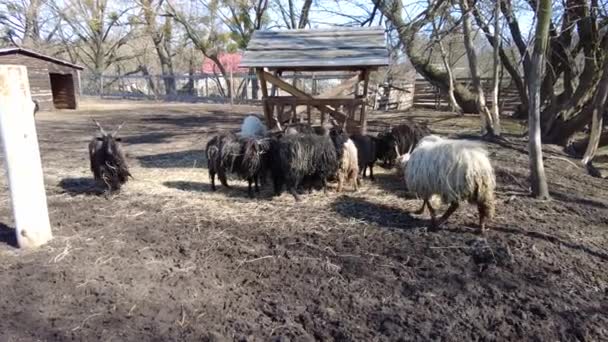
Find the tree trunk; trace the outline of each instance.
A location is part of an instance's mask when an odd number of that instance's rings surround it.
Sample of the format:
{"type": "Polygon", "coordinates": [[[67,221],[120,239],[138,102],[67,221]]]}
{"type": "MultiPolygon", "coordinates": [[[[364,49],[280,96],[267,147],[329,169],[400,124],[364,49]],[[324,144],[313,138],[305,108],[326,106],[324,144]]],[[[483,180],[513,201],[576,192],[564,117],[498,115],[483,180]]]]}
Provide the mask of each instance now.
{"type": "Polygon", "coordinates": [[[603,72],[598,91],[595,95],[593,103],[593,113],[592,124],[589,138],[589,142],[582,160],[582,164],[586,164],[592,160],[596,153],[599,145],[603,124],[603,118],[606,108],[606,100],[608,96],[608,63],[605,63],[603,72]]]}
{"type": "Polygon", "coordinates": [[[540,95],[545,53],[548,41],[549,27],[551,16],[551,0],[540,0],[536,29],[534,50],[530,66],[528,81],[528,92],[530,97],[529,116],[528,120],[529,126],[529,153],[531,176],[530,176],[532,195],[537,198],[548,199],[549,195],[542,154],[540,116],[540,95]]]}
{"type": "Polygon", "coordinates": [[[470,72],[474,89],[477,94],[477,105],[481,120],[481,130],[482,134],[495,135],[497,134],[494,129],[494,124],[490,112],[487,108],[483,89],[480,78],[478,74],[478,67],[477,56],[475,51],[472,33],[471,14],[469,10],[468,0],[461,0],[460,4],[463,12],[463,32],[465,49],[467,54],[470,72]]]}
{"type": "Polygon", "coordinates": [[[492,104],[492,119],[494,126],[494,130],[497,136],[501,134],[500,123],[499,103],[498,105],[499,97],[500,73],[500,58],[499,53],[501,45],[500,14],[501,13],[500,6],[501,0],[496,0],[495,13],[495,18],[494,35],[497,39],[496,43],[493,49],[493,81],[492,104]]]}
{"type": "Polygon", "coordinates": [[[448,55],[443,45],[442,41],[440,37],[440,31],[441,27],[438,27],[434,19],[432,22],[434,34],[437,43],[439,47],[443,65],[446,71],[448,78],[448,97],[450,105],[450,110],[453,112],[462,112],[462,110],[458,104],[455,97],[454,92],[454,79],[452,69],[450,65],[448,55]]]}
{"type": "MultiPolygon", "coordinates": [[[[449,2],[440,0],[432,5],[413,22],[406,24],[401,16],[401,12],[403,5],[400,0],[389,1],[373,0],[374,5],[378,6],[383,15],[390,21],[397,31],[401,45],[417,72],[423,76],[428,82],[446,92],[449,90],[447,73],[434,67],[421,53],[420,49],[416,49],[413,43],[417,32],[419,31],[436,17],[436,13],[441,12],[445,7],[449,6],[449,2]]],[[[454,86],[454,95],[456,100],[464,113],[479,113],[476,96],[464,85],[457,82],[454,86]]]]}

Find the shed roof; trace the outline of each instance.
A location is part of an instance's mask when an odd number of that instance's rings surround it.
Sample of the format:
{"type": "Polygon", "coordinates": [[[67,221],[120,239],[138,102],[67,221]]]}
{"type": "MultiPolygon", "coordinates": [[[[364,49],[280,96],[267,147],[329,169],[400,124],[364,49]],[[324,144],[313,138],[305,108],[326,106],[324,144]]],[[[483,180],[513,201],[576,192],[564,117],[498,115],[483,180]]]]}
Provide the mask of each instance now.
{"type": "Polygon", "coordinates": [[[389,61],[385,38],[384,29],[380,27],[362,28],[351,28],[313,29],[283,30],[273,31],[265,30],[255,31],[240,64],[241,67],[266,67],[270,69],[295,70],[338,70],[372,68],[389,65],[389,61]]]}
{"type": "Polygon", "coordinates": [[[81,70],[85,69],[83,67],[75,64],[70,63],[66,61],[49,56],[27,49],[20,47],[11,47],[9,48],[4,48],[0,49],[0,56],[3,55],[18,53],[45,60],[58,64],[60,64],[77,69],[81,70]]]}

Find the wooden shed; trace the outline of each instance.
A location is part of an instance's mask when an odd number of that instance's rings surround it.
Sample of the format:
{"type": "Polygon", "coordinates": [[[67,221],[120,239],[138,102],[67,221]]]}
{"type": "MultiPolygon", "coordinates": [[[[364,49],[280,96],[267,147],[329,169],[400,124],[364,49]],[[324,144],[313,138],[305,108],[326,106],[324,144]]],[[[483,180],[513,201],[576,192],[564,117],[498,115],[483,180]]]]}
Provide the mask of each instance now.
{"type": "Polygon", "coordinates": [[[34,51],[18,47],[0,49],[0,64],[23,65],[27,67],[29,81],[32,98],[37,101],[41,110],[66,109],[76,109],[78,104],[80,89],[80,72],[83,67],[52,57],[44,55],[34,51]]]}
{"type": "Polygon", "coordinates": [[[280,121],[285,107],[291,107],[292,119],[296,112],[296,106],[307,106],[309,124],[311,120],[310,107],[318,109],[321,114],[321,121],[325,120],[325,114],[332,116],[336,121],[346,124],[352,131],[357,130],[364,133],[367,128],[366,100],[370,71],[389,64],[388,52],[384,29],[380,27],[362,28],[347,28],[280,30],[275,31],[265,30],[255,31],[241,60],[240,67],[255,68],[261,84],[264,110],[269,126],[273,127],[280,121]],[[281,79],[283,72],[314,72],[316,71],[349,71],[358,73],[358,80],[355,84],[363,83],[362,91],[354,91],[354,98],[319,98],[306,93],[281,79]],[[274,96],[268,93],[267,81],[272,84],[293,96],[274,96]]]}

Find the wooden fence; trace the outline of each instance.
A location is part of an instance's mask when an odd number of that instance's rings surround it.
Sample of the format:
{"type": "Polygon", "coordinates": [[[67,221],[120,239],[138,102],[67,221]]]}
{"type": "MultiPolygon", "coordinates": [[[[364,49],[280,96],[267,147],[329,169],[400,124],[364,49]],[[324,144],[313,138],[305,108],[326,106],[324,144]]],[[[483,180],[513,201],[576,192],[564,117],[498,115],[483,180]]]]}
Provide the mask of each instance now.
{"type": "MultiPolygon", "coordinates": [[[[413,104],[415,108],[423,108],[445,110],[449,109],[449,102],[447,94],[440,92],[438,88],[431,84],[425,79],[419,78],[415,80],[413,104]]],[[[506,78],[501,84],[499,95],[499,107],[502,113],[513,113],[518,105],[521,103],[516,87],[506,78]]],[[[492,106],[492,80],[485,77],[482,81],[482,85],[488,106],[492,106]]],[[[471,85],[471,78],[460,78],[455,81],[471,85]]]]}

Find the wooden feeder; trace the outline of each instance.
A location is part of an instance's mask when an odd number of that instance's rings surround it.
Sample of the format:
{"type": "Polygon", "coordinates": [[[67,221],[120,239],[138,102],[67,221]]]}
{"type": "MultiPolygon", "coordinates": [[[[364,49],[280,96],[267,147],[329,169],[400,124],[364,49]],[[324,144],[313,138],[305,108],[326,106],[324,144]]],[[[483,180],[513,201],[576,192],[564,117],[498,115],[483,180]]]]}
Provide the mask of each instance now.
{"type": "Polygon", "coordinates": [[[255,68],[262,89],[264,114],[269,127],[275,127],[279,118],[282,118],[286,107],[290,107],[290,121],[293,121],[297,106],[307,106],[307,121],[311,123],[311,106],[321,112],[321,123],[329,115],[342,125],[345,119],[350,132],[358,131],[364,134],[367,130],[366,102],[370,72],[382,66],[387,66],[389,62],[384,30],[378,26],[371,28],[348,28],[284,30],[276,31],[255,31],[239,66],[245,68],[255,68]],[[328,98],[315,97],[281,79],[284,72],[319,72],[322,71],[348,71],[358,73],[358,81],[364,81],[362,94],[355,93],[353,98],[336,97],[328,98]],[[267,82],[290,94],[292,96],[269,96],[267,82]]]}

